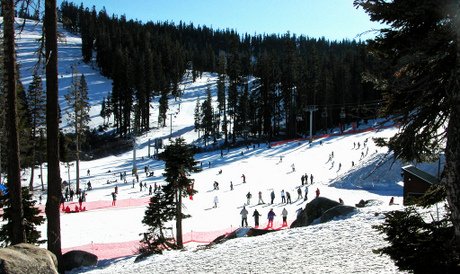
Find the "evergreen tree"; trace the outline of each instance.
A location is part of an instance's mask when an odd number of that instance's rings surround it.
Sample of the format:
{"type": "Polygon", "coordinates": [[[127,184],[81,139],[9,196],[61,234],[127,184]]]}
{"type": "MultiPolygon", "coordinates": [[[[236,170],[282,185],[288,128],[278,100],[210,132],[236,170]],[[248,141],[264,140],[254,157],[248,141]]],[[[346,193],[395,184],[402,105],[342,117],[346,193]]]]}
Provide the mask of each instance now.
{"type": "Polygon", "coordinates": [[[158,122],[159,126],[164,127],[166,126],[166,118],[167,112],[169,108],[168,103],[168,92],[166,91],[162,91],[161,94],[159,101],[159,109],[158,122]]]}
{"type": "Polygon", "coordinates": [[[385,105],[384,114],[391,114],[401,127],[400,131],[386,143],[399,159],[424,161],[438,158],[444,144],[446,161],[441,182],[446,188],[447,199],[455,232],[457,254],[460,254],[460,115],[460,8],[455,0],[392,1],[388,2],[384,1],[356,0],[354,5],[363,7],[373,21],[380,21],[387,25],[369,45],[375,55],[388,64],[388,70],[381,72],[380,77],[371,78],[384,93],[385,105]]]}
{"type": "Polygon", "coordinates": [[[201,125],[202,115],[201,111],[200,110],[201,105],[200,104],[200,98],[198,97],[196,101],[196,103],[194,113],[194,124],[195,132],[198,132],[198,136],[200,135],[200,131],[202,127],[201,125]]]}
{"type": "Polygon", "coordinates": [[[81,143],[85,132],[88,128],[88,122],[90,121],[89,114],[90,106],[88,100],[88,89],[87,84],[85,78],[83,74],[78,78],[74,73],[72,83],[70,87],[69,91],[65,96],[67,103],[70,107],[68,112],[67,112],[70,122],[69,124],[74,127],[75,133],[75,139],[76,149],[75,153],[76,157],[76,189],[78,192],[80,188],[79,181],[80,177],[79,172],[80,150],[81,143]]]}
{"type": "Polygon", "coordinates": [[[11,201],[11,210],[16,213],[11,216],[10,240],[12,244],[16,244],[25,242],[25,228],[23,223],[24,213],[22,205],[22,198],[20,168],[19,145],[17,109],[17,80],[16,57],[15,44],[14,40],[15,34],[14,24],[15,8],[15,1],[11,0],[2,1],[1,5],[3,17],[3,47],[4,53],[3,58],[4,88],[7,96],[6,99],[7,106],[6,119],[8,157],[7,175],[9,193],[11,201]]]}
{"type": "Polygon", "coordinates": [[[143,234],[143,238],[141,241],[141,253],[150,253],[161,254],[163,250],[166,250],[170,248],[175,248],[173,241],[167,234],[165,224],[174,219],[175,215],[174,198],[170,191],[160,191],[151,197],[143,218],[142,223],[148,226],[148,231],[143,234]]]}
{"type": "MultiPolygon", "coordinates": [[[[45,240],[40,240],[41,236],[41,232],[36,228],[45,222],[45,218],[40,215],[40,210],[36,206],[37,201],[32,199],[33,198],[27,187],[22,187],[22,203],[24,210],[23,223],[24,221],[26,242],[32,244],[42,244],[46,242],[45,240]]],[[[0,230],[0,238],[1,246],[4,247],[11,245],[12,239],[10,238],[12,226],[11,219],[12,215],[14,215],[11,206],[11,201],[8,193],[4,197],[5,202],[3,206],[4,210],[1,216],[7,223],[3,224],[0,230]]]]}
{"type": "Polygon", "coordinates": [[[213,135],[214,128],[213,121],[213,113],[212,100],[211,91],[209,85],[208,85],[206,89],[206,98],[205,100],[202,104],[201,109],[202,116],[201,125],[204,132],[203,137],[206,146],[208,138],[213,135]]]}
{"type": "Polygon", "coordinates": [[[33,187],[34,169],[36,161],[36,151],[38,148],[37,139],[39,133],[39,129],[43,128],[45,124],[46,98],[43,90],[41,77],[38,74],[34,73],[32,82],[29,86],[27,94],[27,100],[31,117],[31,126],[32,134],[31,132],[32,160],[32,165],[30,178],[29,189],[31,191],[33,191],[33,187]]]}
{"type": "Polygon", "coordinates": [[[182,219],[189,216],[182,214],[182,198],[197,192],[193,188],[193,180],[189,177],[192,172],[198,171],[199,170],[195,167],[197,163],[194,159],[194,152],[191,147],[188,146],[182,138],[178,138],[165,148],[164,152],[159,155],[159,159],[165,161],[165,170],[164,174],[167,184],[163,189],[163,191],[167,197],[172,197],[167,200],[173,199],[173,207],[176,223],[176,234],[177,238],[176,243],[178,248],[183,248],[182,231],[182,219]]]}

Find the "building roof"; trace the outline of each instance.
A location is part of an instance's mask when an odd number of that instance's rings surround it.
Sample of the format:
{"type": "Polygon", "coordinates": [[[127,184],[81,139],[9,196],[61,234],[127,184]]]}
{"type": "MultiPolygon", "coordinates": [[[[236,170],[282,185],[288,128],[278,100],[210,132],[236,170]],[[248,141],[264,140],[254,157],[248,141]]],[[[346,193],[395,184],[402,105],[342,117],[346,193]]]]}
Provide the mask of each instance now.
{"type": "Polygon", "coordinates": [[[411,174],[426,182],[430,184],[435,184],[439,183],[439,180],[435,177],[430,174],[419,169],[412,165],[408,165],[403,167],[402,166],[402,170],[411,174]]]}

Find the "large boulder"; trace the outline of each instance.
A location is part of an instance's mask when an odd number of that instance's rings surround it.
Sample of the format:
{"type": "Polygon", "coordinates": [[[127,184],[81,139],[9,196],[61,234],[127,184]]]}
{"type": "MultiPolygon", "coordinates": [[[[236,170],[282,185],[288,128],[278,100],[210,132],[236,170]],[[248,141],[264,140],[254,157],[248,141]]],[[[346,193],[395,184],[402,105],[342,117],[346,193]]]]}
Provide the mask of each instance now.
{"type": "Polygon", "coordinates": [[[98,261],[98,257],[92,253],[80,250],[73,250],[63,254],[63,264],[65,271],[70,270],[84,266],[92,266],[96,265],[98,261]]]}
{"type": "Polygon", "coordinates": [[[296,227],[300,227],[307,226],[313,223],[313,221],[321,217],[323,213],[332,208],[341,204],[336,201],[323,197],[317,197],[307,204],[304,210],[299,213],[296,220],[291,224],[291,228],[296,227]]]}
{"type": "Polygon", "coordinates": [[[51,274],[58,273],[57,269],[58,263],[55,255],[46,249],[41,248],[31,244],[24,243],[0,249],[0,273],[5,274],[19,274],[28,273],[51,274]]]}
{"type": "Polygon", "coordinates": [[[347,215],[355,211],[356,208],[352,206],[338,205],[334,207],[329,209],[322,214],[320,220],[321,223],[327,222],[335,218],[336,217],[347,215]]]}

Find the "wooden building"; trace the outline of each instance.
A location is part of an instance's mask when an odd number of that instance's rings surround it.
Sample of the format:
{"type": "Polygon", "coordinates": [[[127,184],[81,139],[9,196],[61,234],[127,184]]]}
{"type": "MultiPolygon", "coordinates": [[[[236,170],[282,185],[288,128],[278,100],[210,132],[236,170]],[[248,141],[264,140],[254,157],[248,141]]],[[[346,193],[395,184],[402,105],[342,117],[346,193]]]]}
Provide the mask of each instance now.
{"type": "Polygon", "coordinates": [[[402,174],[404,183],[403,198],[403,204],[406,205],[410,204],[412,198],[421,196],[429,189],[431,185],[439,183],[438,179],[430,174],[423,171],[419,169],[412,165],[409,165],[402,167],[402,174]]]}

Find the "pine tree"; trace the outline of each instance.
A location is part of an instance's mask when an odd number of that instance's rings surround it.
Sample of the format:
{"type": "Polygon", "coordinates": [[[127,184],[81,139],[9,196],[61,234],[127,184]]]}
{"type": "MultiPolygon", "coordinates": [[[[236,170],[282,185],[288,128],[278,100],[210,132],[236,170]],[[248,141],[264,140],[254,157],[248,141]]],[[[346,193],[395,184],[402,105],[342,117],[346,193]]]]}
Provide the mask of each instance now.
{"type": "Polygon", "coordinates": [[[201,105],[200,102],[200,98],[198,97],[196,101],[196,103],[194,113],[194,127],[195,132],[198,132],[198,138],[200,135],[200,131],[202,127],[201,122],[202,118],[202,114],[200,110],[201,105]]]}
{"type": "Polygon", "coordinates": [[[164,174],[167,184],[163,189],[163,191],[167,197],[173,197],[173,208],[175,216],[174,217],[176,221],[176,234],[177,238],[176,243],[178,248],[183,248],[182,231],[182,219],[189,216],[182,214],[182,198],[197,192],[193,188],[193,180],[189,177],[192,172],[199,171],[196,167],[197,161],[194,160],[194,152],[191,147],[188,146],[182,138],[178,138],[165,148],[164,152],[159,155],[159,159],[165,161],[165,170],[164,174]]]}
{"type": "Polygon", "coordinates": [[[11,0],[2,1],[1,5],[3,17],[3,45],[4,53],[3,58],[4,88],[6,92],[7,114],[6,120],[7,138],[8,157],[7,178],[12,211],[16,213],[11,216],[10,222],[12,226],[9,231],[12,244],[16,244],[25,242],[25,228],[23,222],[24,213],[22,205],[22,198],[20,168],[19,145],[17,110],[17,77],[15,43],[14,39],[15,35],[14,23],[15,9],[15,1],[11,0]]]}
{"type": "Polygon", "coordinates": [[[32,157],[32,164],[29,188],[30,191],[33,191],[33,187],[34,169],[36,161],[37,139],[39,133],[39,129],[44,128],[45,124],[46,98],[43,90],[41,77],[38,74],[34,73],[32,82],[29,86],[27,94],[27,100],[31,117],[31,127],[32,131],[31,135],[32,157]]]}
{"type": "Polygon", "coordinates": [[[441,182],[446,188],[447,199],[455,232],[457,251],[460,255],[460,86],[460,8],[456,0],[427,0],[419,1],[413,0],[388,2],[384,1],[356,0],[353,4],[363,7],[373,21],[384,22],[388,27],[384,28],[374,41],[370,41],[369,46],[375,55],[388,64],[388,69],[379,75],[372,77],[376,86],[383,90],[385,102],[384,114],[391,115],[401,127],[400,131],[386,143],[395,156],[404,160],[412,160],[423,161],[436,159],[445,143],[445,155],[446,161],[441,182]]]}
{"type": "MultiPolygon", "coordinates": [[[[46,242],[46,240],[40,240],[41,236],[41,232],[36,228],[45,222],[45,218],[40,215],[40,210],[36,206],[37,201],[32,199],[33,198],[27,187],[22,187],[22,205],[24,209],[24,221],[26,242],[32,244],[42,244],[46,242]]],[[[0,230],[0,238],[1,246],[3,247],[11,245],[12,241],[10,237],[12,226],[11,220],[11,216],[14,215],[12,209],[10,205],[11,201],[7,193],[4,198],[5,203],[3,204],[4,212],[1,216],[7,223],[3,224],[0,230]]]]}
{"type": "Polygon", "coordinates": [[[174,201],[174,197],[170,191],[158,191],[155,195],[151,197],[144,216],[142,223],[148,226],[148,231],[143,234],[143,238],[141,241],[141,252],[149,254],[150,253],[161,254],[163,250],[166,250],[170,248],[176,248],[173,244],[173,239],[167,235],[167,229],[165,226],[166,223],[174,219],[175,214],[174,201]]]}
{"type": "Polygon", "coordinates": [[[80,176],[79,175],[80,147],[82,140],[84,132],[87,131],[88,126],[88,122],[90,121],[89,113],[90,107],[88,100],[88,89],[86,81],[83,74],[79,77],[74,75],[73,78],[72,84],[68,92],[65,96],[67,103],[70,107],[67,115],[69,116],[70,122],[69,124],[74,127],[75,133],[75,139],[76,149],[75,153],[76,157],[76,191],[78,192],[80,188],[79,183],[80,176]]]}
{"type": "Polygon", "coordinates": [[[158,122],[159,126],[164,127],[166,126],[166,114],[169,108],[168,105],[168,92],[166,91],[162,91],[161,94],[159,101],[159,107],[158,122]]]}
{"type": "Polygon", "coordinates": [[[202,128],[204,131],[203,138],[205,142],[205,146],[207,143],[207,141],[209,137],[213,135],[214,128],[213,123],[213,113],[212,100],[211,91],[209,85],[208,85],[206,89],[206,98],[201,107],[202,118],[201,123],[202,128]]]}

